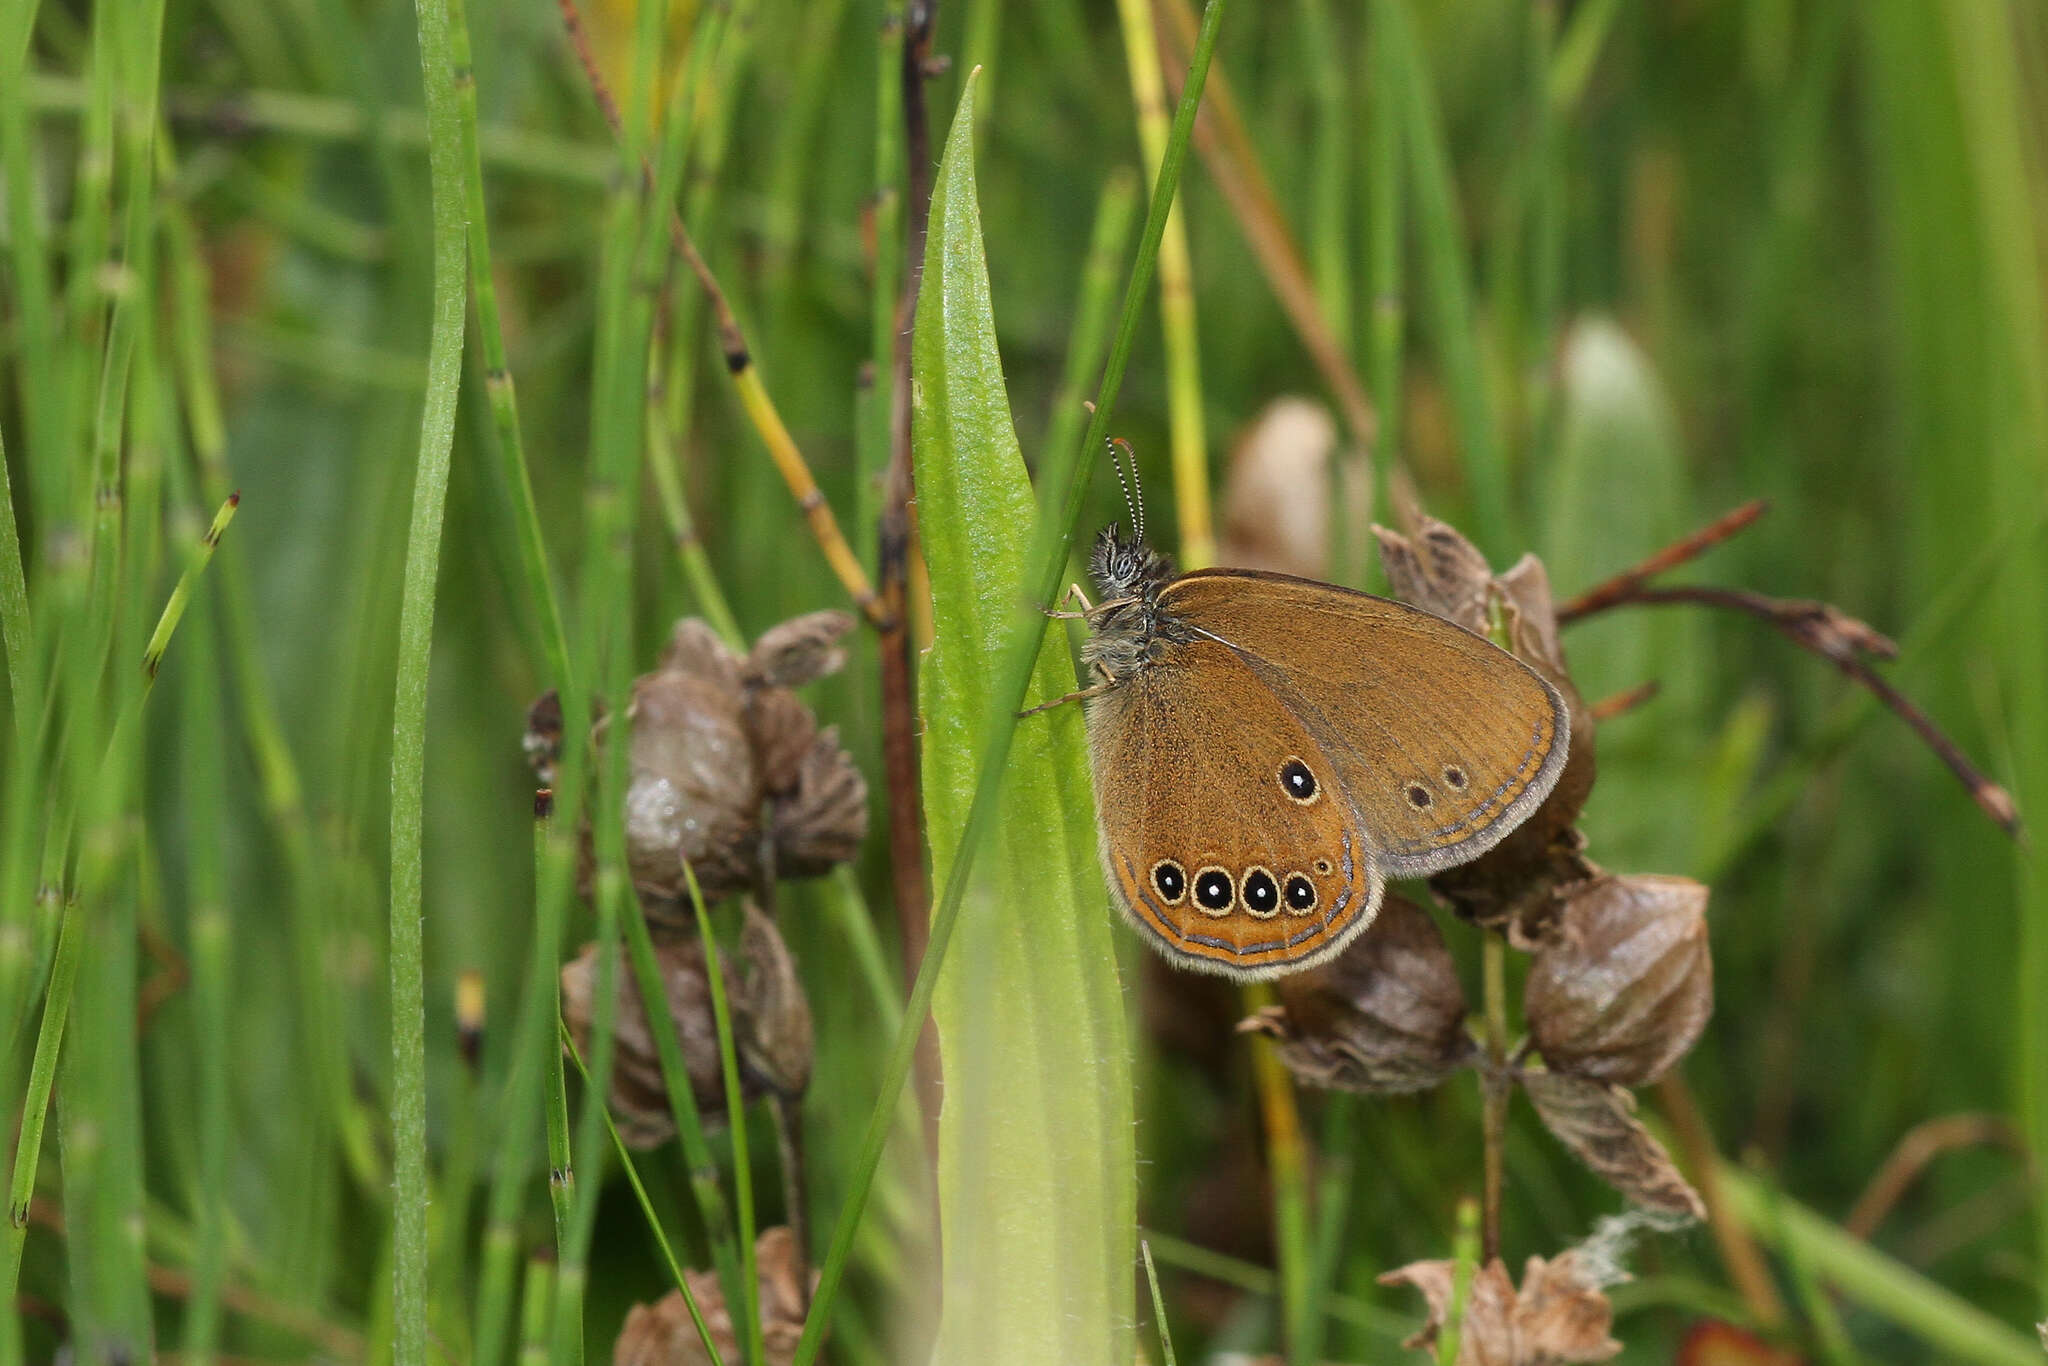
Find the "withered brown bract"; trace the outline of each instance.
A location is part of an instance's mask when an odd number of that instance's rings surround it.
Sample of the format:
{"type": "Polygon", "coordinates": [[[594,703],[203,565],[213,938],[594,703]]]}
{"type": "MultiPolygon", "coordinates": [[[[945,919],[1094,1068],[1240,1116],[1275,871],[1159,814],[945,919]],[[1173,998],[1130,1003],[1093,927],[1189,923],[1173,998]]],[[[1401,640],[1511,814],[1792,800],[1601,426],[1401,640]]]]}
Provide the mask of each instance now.
{"type": "Polygon", "coordinates": [[[1558,691],[1526,665],[1477,634],[1411,606],[1318,582],[1267,572],[1221,569],[1177,575],[1164,557],[1112,527],[1097,537],[1090,570],[1105,599],[1084,613],[1092,631],[1083,656],[1099,681],[1085,691],[1103,864],[1125,916],[1178,965],[1242,979],[1266,978],[1326,961],[1372,922],[1387,878],[1420,877],[1475,858],[1506,836],[1540,804],[1557,780],[1569,752],[1569,714],[1558,691]]]}

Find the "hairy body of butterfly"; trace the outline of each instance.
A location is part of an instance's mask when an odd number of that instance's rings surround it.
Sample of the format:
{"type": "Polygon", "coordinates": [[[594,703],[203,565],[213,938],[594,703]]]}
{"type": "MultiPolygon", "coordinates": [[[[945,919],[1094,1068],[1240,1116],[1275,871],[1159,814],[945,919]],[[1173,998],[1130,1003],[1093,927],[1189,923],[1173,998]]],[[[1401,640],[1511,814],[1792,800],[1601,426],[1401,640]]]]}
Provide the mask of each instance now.
{"type": "Polygon", "coordinates": [[[1082,657],[1095,677],[1087,712],[1104,872],[1124,915],[1177,965],[1252,980],[1309,967],[1334,955],[1374,920],[1387,877],[1421,877],[1480,856],[1527,818],[1553,787],[1568,755],[1569,721],[1563,697],[1529,667],[1480,636],[1412,606],[1313,581],[1259,571],[1209,570],[1177,575],[1167,558],[1111,527],[1097,537],[1089,569],[1104,599],[1085,613],[1092,632],[1082,657]]]}

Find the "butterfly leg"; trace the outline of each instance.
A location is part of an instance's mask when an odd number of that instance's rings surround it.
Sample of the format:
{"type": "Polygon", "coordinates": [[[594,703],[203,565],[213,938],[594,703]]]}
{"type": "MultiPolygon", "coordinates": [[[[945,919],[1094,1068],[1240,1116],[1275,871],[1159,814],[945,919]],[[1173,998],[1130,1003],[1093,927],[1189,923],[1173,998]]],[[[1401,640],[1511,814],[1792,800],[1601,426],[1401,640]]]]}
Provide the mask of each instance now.
{"type": "Polygon", "coordinates": [[[1018,719],[1022,719],[1068,703],[1085,699],[1103,694],[1116,685],[1111,681],[1106,680],[1092,686],[1072,692],[1060,697],[1016,713],[1018,719]]]}
{"type": "Polygon", "coordinates": [[[1080,584],[1074,582],[1052,608],[1042,609],[1047,617],[1054,619],[1087,619],[1090,614],[1094,610],[1080,584]],[[1071,601],[1078,601],[1082,608],[1078,611],[1062,610],[1065,604],[1071,601]]]}

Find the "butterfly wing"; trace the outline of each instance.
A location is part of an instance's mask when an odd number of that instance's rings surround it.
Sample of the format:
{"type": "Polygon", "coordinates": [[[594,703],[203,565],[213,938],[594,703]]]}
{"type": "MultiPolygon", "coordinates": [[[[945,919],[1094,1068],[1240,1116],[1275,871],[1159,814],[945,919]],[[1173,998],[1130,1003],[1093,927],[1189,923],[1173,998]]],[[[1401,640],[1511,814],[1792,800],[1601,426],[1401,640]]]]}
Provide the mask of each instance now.
{"type": "Polygon", "coordinates": [[[1206,640],[1222,645],[1273,691],[1327,754],[1380,868],[1389,877],[1420,877],[1475,858],[1510,833],[1550,793],[1568,757],[1569,719],[1563,697],[1533,669],[1478,635],[1415,607],[1330,585],[1259,571],[1209,570],[1183,575],[1161,592],[1158,607],[1206,640]]]}
{"type": "Polygon", "coordinates": [[[1250,980],[1304,967],[1335,954],[1374,917],[1383,881],[1336,785],[1332,758],[1237,651],[1211,640],[1169,644],[1155,663],[1091,703],[1088,712],[1104,871],[1126,917],[1181,966],[1250,980]]]}

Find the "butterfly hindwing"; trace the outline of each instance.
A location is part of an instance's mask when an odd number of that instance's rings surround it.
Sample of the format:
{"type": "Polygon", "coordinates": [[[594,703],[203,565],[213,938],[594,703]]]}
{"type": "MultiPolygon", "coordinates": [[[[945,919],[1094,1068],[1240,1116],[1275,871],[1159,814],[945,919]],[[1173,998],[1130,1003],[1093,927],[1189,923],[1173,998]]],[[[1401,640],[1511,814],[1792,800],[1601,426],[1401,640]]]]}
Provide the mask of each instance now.
{"type": "Polygon", "coordinates": [[[1090,704],[1089,719],[1105,872],[1127,917],[1181,965],[1250,979],[1305,967],[1338,952],[1376,913],[1382,882],[1326,749],[1246,660],[1225,645],[1199,639],[1165,645],[1154,665],[1090,704]]]}
{"type": "Polygon", "coordinates": [[[1330,585],[1257,571],[1211,570],[1181,576],[1160,593],[1159,609],[1224,649],[1278,697],[1287,716],[1325,751],[1379,867],[1390,877],[1420,877],[1478,856],[1517,826],[1550,791],[1567,758],[1569,719],[1562,696],[1528,666],[1483,638],[1417,608],[1330,585]]]}

